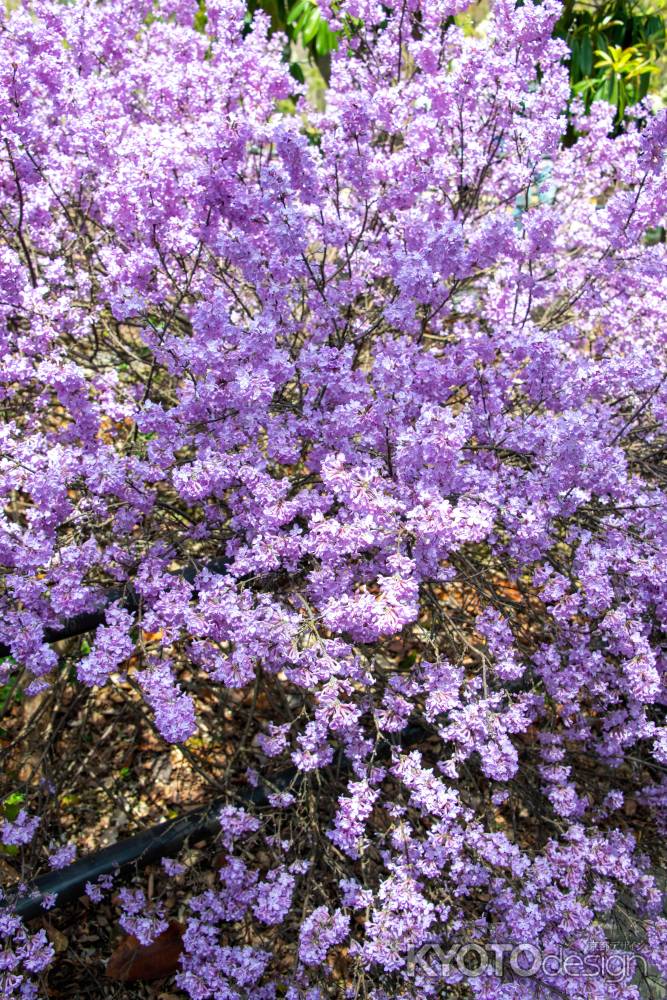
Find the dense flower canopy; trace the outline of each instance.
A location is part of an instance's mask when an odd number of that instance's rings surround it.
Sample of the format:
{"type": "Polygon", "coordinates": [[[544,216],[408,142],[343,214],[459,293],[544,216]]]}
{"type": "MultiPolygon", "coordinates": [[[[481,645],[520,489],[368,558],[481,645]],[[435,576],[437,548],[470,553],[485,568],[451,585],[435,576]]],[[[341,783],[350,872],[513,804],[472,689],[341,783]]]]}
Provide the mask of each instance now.
{"type": "MultiPolygon", "coordinates": [[[[667,505],[665,496],[667,279],[665,245],[645,237],[665,219],[667,119],[643,103],[619,135],[608,104],[571,108],[578,141],[562,144],[569,94],[564,43],[550,37],[560,4],[496,0],[483,33],[467,34],[456,22],[461,0],[347,0],[336,13],[354,27],[334,54],[324,106],[290,76],[283,43],[260,12],[250,25],[238,0],[207,0],[204,28],[191,0],[139,3],[32,0],[3,18],[1,35],[0,266],[1,405],[0,640],[39,691],[61,667],[44,631],[114,598],[87,649],[76,651],[76,684],[136,684],[165,740],[181,744],[197,731],[196,704],[181,671],[212,688],[270,690],[272,719],[251,723],[255,774],[241,755],[230,763],[229,804],[221,816],[224,862],[214,887],[192,898],[179,986],[193,999],[335,996],[332,955],[345,954],[349,997],[439,997],[445,988],[409,956],[427,942],[523,943],[548,953],[599,950],[619,908],[650,965],[664,968],[667,931],[655,869],[666,812],[667,505]],[[292,765],[303,778],[256,813],[233,803],[239,786],[292,765]],[[289,969],[255,941],[279,927],[295,941],[289,969]],[[622,805],[628,795],[640,806],[644,834],[640,850],[622,805]],[[300,836],[281,836],[296,808],[300,836]],[[424,737],[406,746],[400,736],[410,725],[424,737]]],[[[446,995],[515,1000],[548,994],[638,1000],[637,984],[489,968],[480,977],[449,969],[446,995]]],[[[2,932],[16,941],[4,995],[26,995],[49,950],[5,913],[2,932]]],[[[125,923],[150,939],[165,922],[127,889],[125,923]]],[[[33,821],[28,812],[8,824],[4,843],[21,844],[33,821]]]]}

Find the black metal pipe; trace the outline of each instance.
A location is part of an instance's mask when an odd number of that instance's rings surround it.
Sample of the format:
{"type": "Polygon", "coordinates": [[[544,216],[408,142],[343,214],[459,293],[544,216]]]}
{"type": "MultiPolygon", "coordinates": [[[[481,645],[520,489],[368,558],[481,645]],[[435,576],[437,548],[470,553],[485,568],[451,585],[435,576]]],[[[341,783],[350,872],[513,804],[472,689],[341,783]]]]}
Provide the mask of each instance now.
{"type": "Polygon", "coordinates": [[[152,862],[176,853],[188,838],[199,839],[212,836],[220,828],[215,811],[222,804],[216,802],[177,819],[168,821],[84,857],[63,869],[47,873],[35,879],[30,895],[21,898],[11,905],[12,910],[24,920],[28,920],[44,912],[45,897],[56,894],[56,907],[82,896],[87,882],[94,883],[101,875],[116,873],[126,876],[133,867],[140,868],[152,862]]]}
{"type": "MultiPolygon", "coordinates": [[[[79,897],[84,893],[86,883],[93,882],[102,875],[115,873],[122,876],[160,859],[177,853],[186,840],[195,841],[214,838],[220,828],[218,813],[227,800],[220,798],[177,819],[164,822],[84,857],[63,869],[38,876],[32,884],[30,893],[14,902],[4,901],[19,916],[26,921],[43,913],[45,896],[56,895],[55,908],[79,897]]],[[[291,766],[272,777],[271,784],[281,790],[291,786],[296,787],[303,781],[304,773],[291,766]]],[[[421,742],[428,734],[420,724],[414,723],[404,728],[398,736],[397,744],[404,747],[421,742]]],[[[261,784],[254,788],[243,788],[236,795],[249,803],[260,806],[268,805],[268,790],[261,784]]],[[[350,766],[342,751],[338,751],[330,767],[349,771],[350,766]]],[[[394,744],[386,739],[378,751],[378,757],[388,757],[394,744]]]]}
{"type": "MultiPolygon", "coordinates": [[[[177,853],[186,841],[210,840],[220,831],[219,812],[227,800],[219,798],[176,819],[169,820],[86,856],[66,867],[37,877],[31,885],[31,893],[10,904],[13,911],[24,920],[28,920],[44,912],[45,897],[55,896],[55,908],[80,897],[84,893],[87,882],[93,883],[101,876],[109,874],[126,876],[154,862],[177,853]]],[[[267,791],[261,786],[241,790],[237,795],[245,801],[259,806],[268,804],[267,791]]],[[[276,776],[273,782],[278,788],[285,788],[298,774],[296,768],[291,768],[276,776]]]]}

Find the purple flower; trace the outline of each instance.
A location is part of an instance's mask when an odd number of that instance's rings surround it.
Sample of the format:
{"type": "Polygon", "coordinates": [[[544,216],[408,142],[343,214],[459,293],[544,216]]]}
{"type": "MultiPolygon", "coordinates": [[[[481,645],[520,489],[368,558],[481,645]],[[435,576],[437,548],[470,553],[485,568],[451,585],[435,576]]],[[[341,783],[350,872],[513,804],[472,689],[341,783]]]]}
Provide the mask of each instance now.
{"type": "MultiPolygon", "coordinates": [[[[463,0],[320,0],[315,14],[341,33],[324,91],[297,83],[269,15],[242,0],[70,3],[32,0],[3,14],[0,181],[0,566],[0,695],[13,725],[18,697],[54,692],[70,712],[75,685],[121,685],[104,695],[104,713],[131,696],[167,742],[182,746],[201,724],[206,746],[189,761],[225,787],[215,872],[166,860],[159,881],[176,877],[185,930],[177,985],[194,1000],[318,998],[330,992],[328,951],[342,945],[356,963],[354,989],[376,1000],[470,990],[481,1000],[514,1000],[536,984],[488,970],[469,981],[456,966],[436,984],[409,960],[426,943],[525,943],[545,954],[599,955],[620,903],[648,960],[664,951],[658,847],[667,830],[667,650],[667,508],[663,465],[667,434],[667,249],[659,239],[667,211],[667,117],[648,96],[617,121],[610,104],[572,97],[557,0],[493,0],[484,25],[462,24],[463,0]],[[100,620],[98,627],[58,648],[49,640],[100,620]]],[[[6,995],[34,997],[51,949],[14,919],[9,892],[0,913],[6,995]]],[[[11,855],[53,824],[54,773],[43,773],[21,792],[45,801],[43,816],[4,802],[0,838],[11,855]]],[[[120,893],[122,927],[148,943],[166,926],[167,902],[126,887],[120,893]]],[[[34,715],[27,756],[50,767],[60,731],[34,715]]],[[[636,1000],[636,987],[596,977],[598,1000],[636,1000]]],[[[557,974],[548,985],[567,1000],[581,992],[581,978],[557,974]]],[[[17,894],[30,893],[32,851],[27,849],[17,894]]],[[[72,863],[70,845],[51,850],[50,869],[72,863]]],[[[95,904],[111,886],[110,876],[85,886],[95,904]]],[[[111,741],[125,722],[109,717],[111,741]]]]}
{"type": "Polygon", "coordinates": [[[260,828],[260,821],[246,812],[243,808],[226,805],[220,810],[219,817],[221,829],[221,840],[225,847],[231,848],[235,841],[260,828]]]}
{"type": "Polygon", "coordinates": [[[54,869],[60,869],[66,867],[72,863],[76,856],[76,846],[72,844],[66,844],[57,849],[49,855],[48,862],[50,867],[54,869]]]}
{"type": "Polygon", "coordinates": [[[299,957],[305,965],[323,965],[330,948],[340,943],[346,938],[349,931],[349,918],[338,909],[331,913],[326,907],[320,906],[304,919],[301,925],[299,940],[299,957]]]}
{"type": "Polygon", "coordinates": [[[141,889],[133,890],[126,888],[121,888],[118,894],[122,912],[119,922],[122,928],[129,934],[133,934],[142,945],[148,946],[161,934],[167,929],[168,923],[164,918],[159,904],[150,905],[141,889]]]}
{"type": "Polygon", "coordinates": [[[14,821],[6,819],[2,822],[2,827],[0,831],[0,841],[4,844],[10,846],[22,846],[30,843],[40,823],[40,817],[31,817],[25,809],[20,809],[14,821]]]}

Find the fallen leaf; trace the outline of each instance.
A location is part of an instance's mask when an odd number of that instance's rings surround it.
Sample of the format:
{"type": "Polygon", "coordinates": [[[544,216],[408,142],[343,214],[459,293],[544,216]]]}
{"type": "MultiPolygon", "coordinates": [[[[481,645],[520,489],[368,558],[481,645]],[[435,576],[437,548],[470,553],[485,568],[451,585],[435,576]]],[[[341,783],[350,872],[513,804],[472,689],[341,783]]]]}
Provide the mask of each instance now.
{"type": "Polygon", "coordinates": [[[170,921],[167,929],[148,946],[141,945],[133,935],[126,936],[115,949],[109,960],[106,970],[106,976],[111,979],[123,982],[142,981],[146,982],[164,978],[173,974],[177,971],[179,961],[183,948],[182,936],[185,926],[175,921],[170,921]]]}
{"type": "Polygon", "coordinates": [[[58,929],[50,925],[46,930],[47,937],[52,945],[56,954],[61,954],[67,950],[69,946],[68,938],[58,929]]]}
{"type": "Polygon", "coordinates": [[[159,641],[163,636],[163,631],[160,629],[152,632],[148,631],[142,631],[142,637],[145,642],[150,642],[159,641]]]}

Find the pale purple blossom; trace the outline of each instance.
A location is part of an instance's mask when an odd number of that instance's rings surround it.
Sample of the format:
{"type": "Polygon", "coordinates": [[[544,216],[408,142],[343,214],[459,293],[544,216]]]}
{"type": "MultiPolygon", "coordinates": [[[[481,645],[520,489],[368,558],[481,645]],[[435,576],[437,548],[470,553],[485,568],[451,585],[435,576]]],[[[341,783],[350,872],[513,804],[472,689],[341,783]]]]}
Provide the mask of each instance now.
{"type": "MultiPolygon", "coordinates": [[[[661,966],[667,935],[656,868],[667,827],[667,652],[667,506],[662,468],[667,430],[667,251],[665,242],[667,116],[646,97],[620,127],[608,102],[595,100],[588,114],[569,89],[567,45],[553,33],[563,8],[554,0],[493,0],[483,26],[461,22],[464,0],[320,0],[321,15],[346,34],[331,56],[326,90],[316,96],[292,77],[283,38],[260,9],[250,18],[245,0],[158,0],[153,4],[31,2],[11,6],[2,17],[0,203],[0,495],[2,684],[19,679],[28,697],[57,684],[132,686],[159,734],[180,745],[205,726],[206,754],[224,790],[214,873],[166,860],[164,874],[179,879],[186,922],[177,986],[194,1000],[318,1000],[331,992],[330,951],[341,945],[364,973],[358,989],[376,1000],[443,992],[410,967],[410,952],[431,941],[525,941],[552,955],[567,945],[582,955],[602,949],[617,905],[636,929],[638,953],[661,966]],[[64,622],[103,621],[63,652],[50,641],[64,622]]],[[[31,936],[6,907],[0,913],[8,996],[32,997],[52,952],[43,934],[31,936]]],[[[166,914],[137,887],[120,892],[122,928],[148,943],[165,927],[166,914]]],[[[41,820],[27,787],[24,810],[5,802],[0,839],[9,848],[28,847],[41,820]]],[[[482,1000],[533,1000],[542,983],[502,979],[490,972],[467,986],[482,1000]]],[[[599,980],[597,1000],[637,1000],[635,986],[599,980]]],[[[556,975],[554,993],[575,1000],[582,982],[556,975]]],[[[92,904],[112,887],[110,875],[85,886],[92,904]]],[[[70,845],[51,852],[49,868],[68,865],[70,845]]]]}

